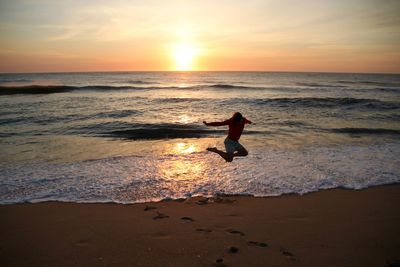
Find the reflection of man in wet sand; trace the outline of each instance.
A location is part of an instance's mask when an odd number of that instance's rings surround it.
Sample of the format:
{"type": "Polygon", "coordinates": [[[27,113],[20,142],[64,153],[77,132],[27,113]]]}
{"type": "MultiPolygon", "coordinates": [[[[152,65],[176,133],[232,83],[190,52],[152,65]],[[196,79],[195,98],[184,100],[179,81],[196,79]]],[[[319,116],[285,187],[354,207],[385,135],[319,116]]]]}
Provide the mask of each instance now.
{"type": "Polygon", "coordinates": [[[251,124],[252,122],[243,117],[241,113],[236,112],[231,118],[221,122],[212,122],[208,123],[205,121],[202,122],[207,126],[220,126],[229,125],[229,131],[228,136],[224,141],[226,152],[219,150],[215,147],[206,148],[207,150],[218,154],[228,162],[232,162],[233,158],[239,156],[247,156],[248,152],[238,141],[243,131],[245,124],[251,124]]]}

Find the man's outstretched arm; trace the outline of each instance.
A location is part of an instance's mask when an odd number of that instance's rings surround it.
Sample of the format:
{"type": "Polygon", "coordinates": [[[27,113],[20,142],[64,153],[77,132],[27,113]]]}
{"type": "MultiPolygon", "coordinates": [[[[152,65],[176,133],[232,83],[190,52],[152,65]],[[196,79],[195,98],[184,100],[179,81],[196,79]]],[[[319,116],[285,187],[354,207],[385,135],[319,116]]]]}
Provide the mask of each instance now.
{"type": "Polygon", "coordinates": [[[246,118],[244,118],[245,124],[252,124],[254,123],[246,118]]]}
{"type": "Polygon", "coordinates": [[[205,121],[202,122],[207,126],[222,126],[227,125],[229,124],[229,120],[224,120],[226,121],[218,122],[212,122],[209,123],[205,121]]]}

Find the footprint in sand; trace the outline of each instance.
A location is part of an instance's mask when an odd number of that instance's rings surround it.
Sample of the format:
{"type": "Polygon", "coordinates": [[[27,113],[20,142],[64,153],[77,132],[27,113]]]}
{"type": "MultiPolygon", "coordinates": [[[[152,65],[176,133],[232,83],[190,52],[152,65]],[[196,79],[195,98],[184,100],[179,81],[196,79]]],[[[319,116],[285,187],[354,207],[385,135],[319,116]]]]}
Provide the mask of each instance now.
{"type": "Polygon", "coordinates": [[[295,255],[290,252],[284,249],[282,249],[280,250],[282,254],[286,256],[292,257],[295,255]]]}
{"type": "Polygon", "coordinates": [[[183,217],[180,219],[187,221],[194,222],[194,219],[193,219],[189,217],[183,217]]]}
{"type": "Polygon", "coordinates": [[[268,247],[268,244],[266,243],[254,241],[249,241],[246,243],[250,246],[255,246],[264,247],[268,247]]]}
{"type": "Polygon", "coordinates": [[[290,252],[285,249],[281,248],[280,250],[282,254],[290,259],[290,260],[295,261],[296,259],[293,253],[290,252]]]}
{"type": "Polygon", "coordinates": [[[155,207],[146,205],[146,208],[145,206],[144,211],[147,211],[152,210],[157,208],[155,207]]]}
{"type": "Polygon", "coordinates": [[[228,228],[227,232],[233,234],[238,234],[242,236],[246,235],[242,232],[237,230],[229,229],[228,228]]]}
{"type": "Polygon", "coordinates": [[[209,233],[213,231],[211,229],[203,228],[197,228],[196,231],[201,232],[209,233]]]}
{"type": "Polygon", "coordinates": [[[216,260],[216,265],[214,266],[219,267],[225,267],[228,265],[225,265],[222,258],[220,258],[216,260]]]}
{"type": "Polygon", "coordinates": [[[237,200],[225,198],[219,197],[217,197],[213,199],[213,202],[216,203],[227,203],[227,204],[235,202],[237,200]]]}
{"type": "Polygon", "coordinates": [[[208,200],[206,197],[205,199],[201,199],[196,202],[196,204],[200,205],[204,205],[208,204],[208,200]]]}
{"type": "Polygon", "coordinates": [[[233,246],[229,248],[228,253],[234,254],[238,252],[240,250],[236,247],[233,246]]]}
{"type": "Polygon", "coordinates": [[[153,217],[153,220],[160,219],[169,218],[169,216],[159,212],[157,212],[157,216],[153,217]]]}

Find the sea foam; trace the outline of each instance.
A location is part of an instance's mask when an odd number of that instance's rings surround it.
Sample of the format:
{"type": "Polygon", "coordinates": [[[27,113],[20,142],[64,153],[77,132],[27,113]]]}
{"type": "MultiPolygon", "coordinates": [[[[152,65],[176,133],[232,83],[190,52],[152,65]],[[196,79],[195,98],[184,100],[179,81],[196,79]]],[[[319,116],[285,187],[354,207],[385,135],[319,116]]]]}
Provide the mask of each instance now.
{"type": "Polygon", "coordinates": [[[361,189],[373,186],[400,182],[400,142],[366,146],[309,147],[302,149],[282,149],[274,148],[253,150],[248,157],[235,159],[233,163],[225,163],[218,155],[207,152],[199,152],[180,154],[149,155],[142,157],[132,156],[103,158],[101,159],[68,163],[2,164],[0,178],[0,204],[49,201],[134,203],[197,196],[231,195],[276,196],[289,193],[303,194],[323,189],[336,188],[361,189]]]}

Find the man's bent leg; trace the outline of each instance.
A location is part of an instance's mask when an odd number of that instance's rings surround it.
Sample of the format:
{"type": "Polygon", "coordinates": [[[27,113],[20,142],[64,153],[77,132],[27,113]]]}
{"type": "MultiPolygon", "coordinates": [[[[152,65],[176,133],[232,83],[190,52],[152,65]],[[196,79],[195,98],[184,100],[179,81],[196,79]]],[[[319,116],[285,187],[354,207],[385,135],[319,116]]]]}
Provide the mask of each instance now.
{"type": "Polygon", "coordinates": [[[207,150],[218,154],[224,159],[228,162],[232,162],[234,155],[231,153],[227,153],[218,149],[215,147],[211,148],[207,148],[207,150]]]}
{"type": "Polygon", "coordinates": [[[240,156],[246,156],[248,155],[248,151],[243,147],[241,149],[237,150],[234,154],[235,157],[240,156]]]}
{"type": "Polygon", "coordinates": [[[225,162],[232,162],[234,157],[234,154],[232,153],[224,153],[227,155],[223,158],[227,161],[225,162]]]}

